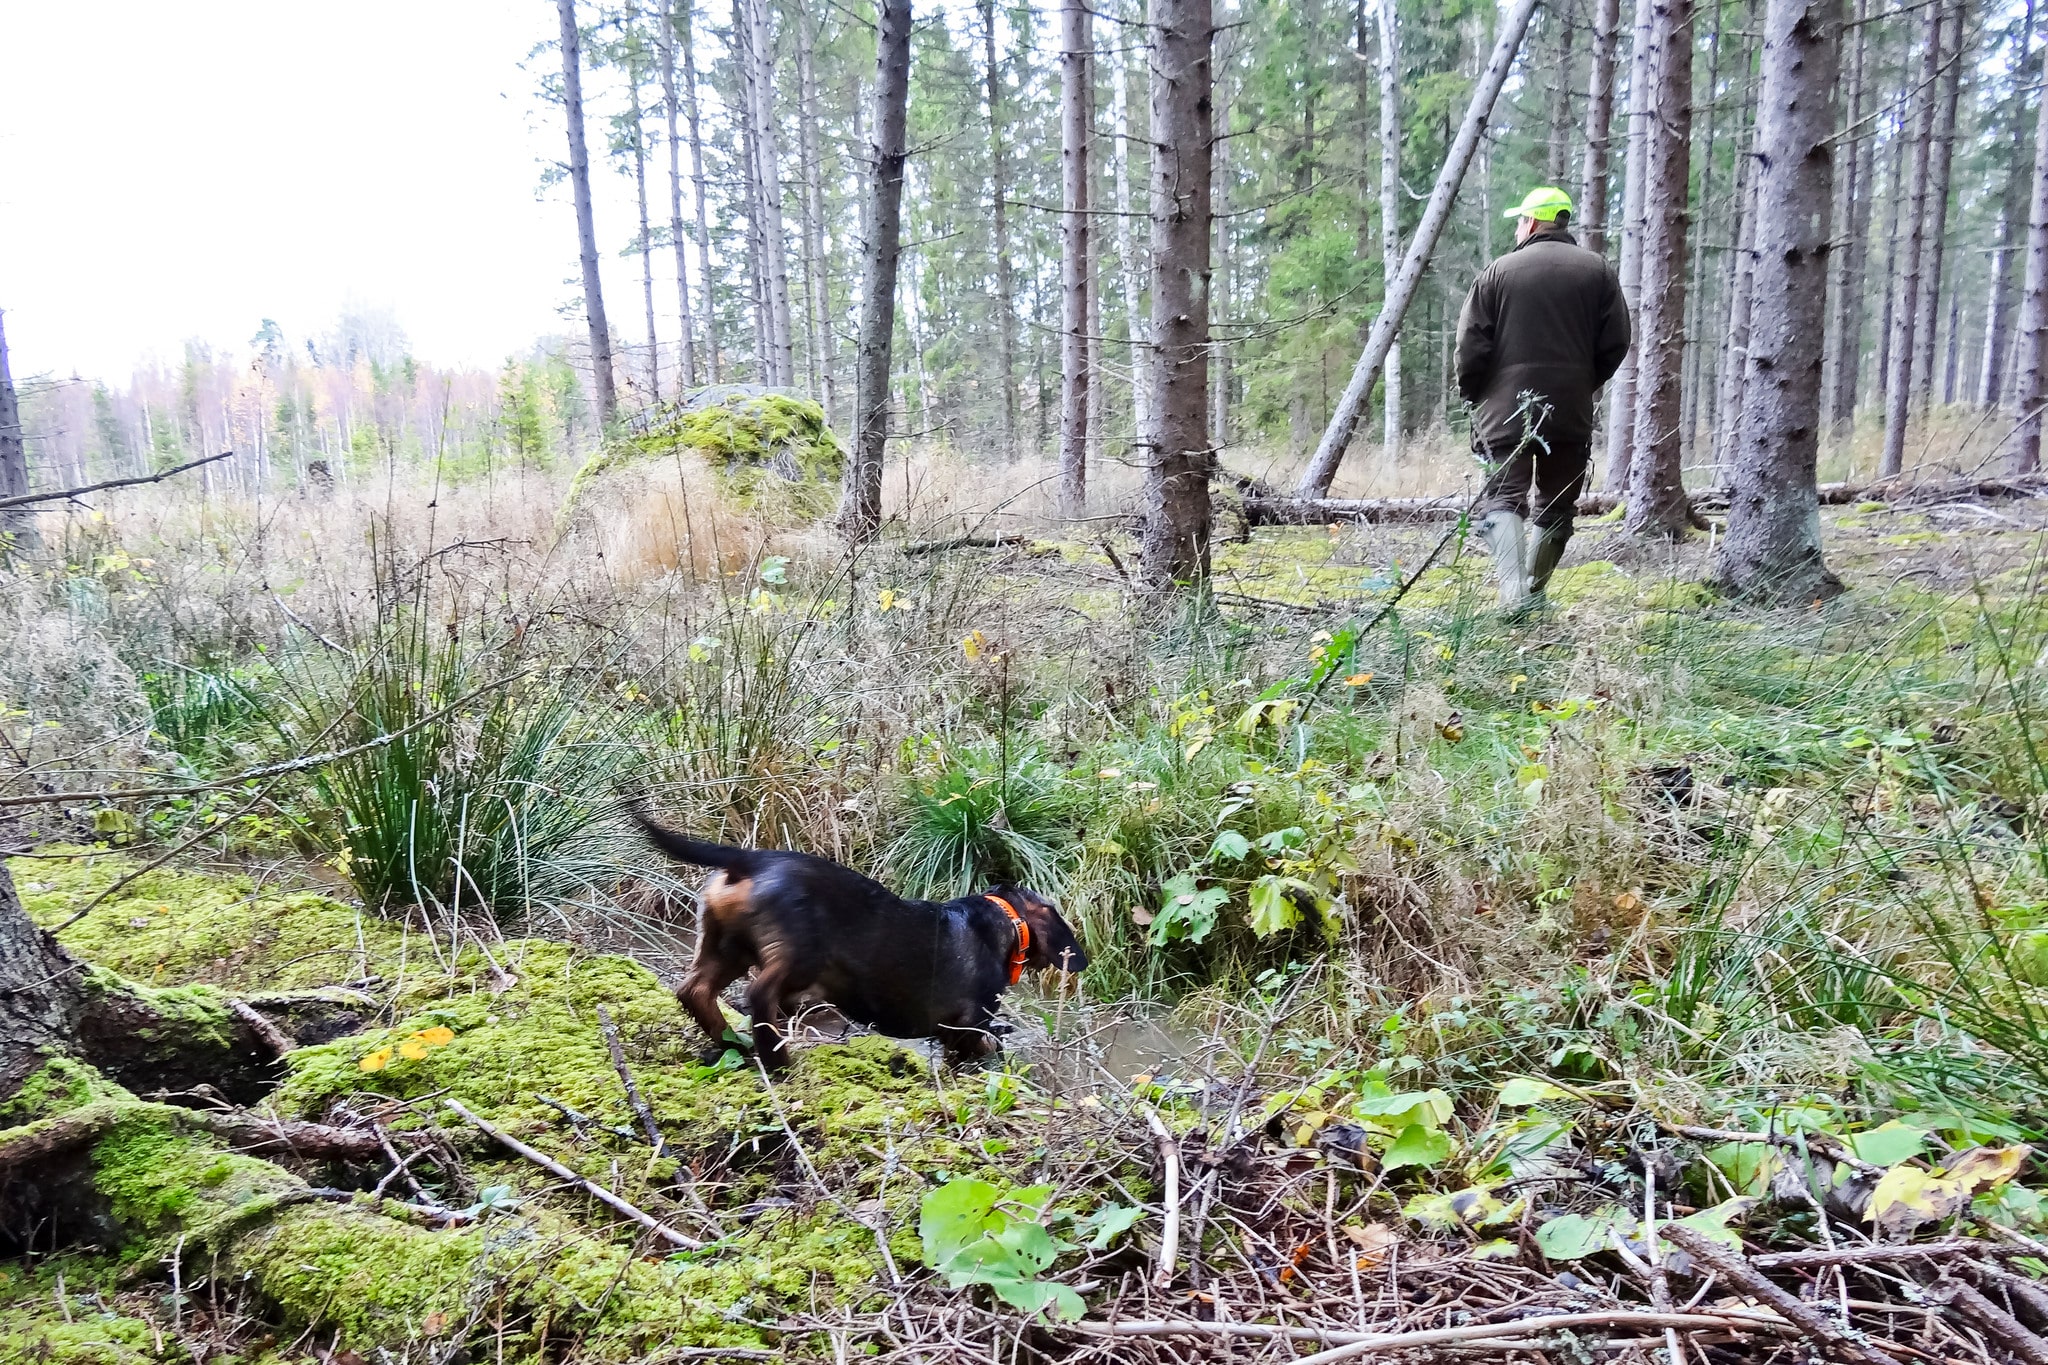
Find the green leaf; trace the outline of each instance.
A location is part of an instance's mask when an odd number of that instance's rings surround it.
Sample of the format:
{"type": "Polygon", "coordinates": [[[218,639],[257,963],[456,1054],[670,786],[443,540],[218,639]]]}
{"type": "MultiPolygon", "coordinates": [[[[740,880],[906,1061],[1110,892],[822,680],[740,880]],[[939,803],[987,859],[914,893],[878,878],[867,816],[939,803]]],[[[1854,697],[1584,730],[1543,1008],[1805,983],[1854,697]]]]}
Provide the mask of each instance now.
{"type": "Polygon", "coordinates": [[[1077,1292],[1066,1285],[1051,1281],[1035,1280],[989,1281],[990,1287],[998,1299],[1031,1316],[1048,1313],[1062,1321],[1078,1320],[1085,1311],[1085,1305],[1077,1292]]]}
{"type": "Polygon", "coordinates": [[[1535,1078],[1518,1076],[1511,1078],[1502,1085],[1498,1097],[1499,1104],[1506,1107],[1521,1107],[1553,1100],[1573,1098],[1569,1092],[1547,1081],[1535,1078]]]}
{"type": "Polygon", "coordinates": [[[1610,1235],[1620,1226],[1612,1214],[1585,1215],[1567,1212],[1546,1222],[1535,1233],[1536,1245],[1546,1258],[1555,1261],[1575,1260],[1609,1249],[1610,1235]]]}
{"type": "Polygon", "coordinates": [[[1226,829],[1217,834],[1206,856],[1207,860],[1239,861],[1248,856],[1251,850],[1251,843],[1242,833],[1226,829]]]}
{"type": "Polygon", "coordinates": [[[1476,1245],[1472,1250],[1471,1254],[1474,1260],[1515,1260],[1519,1255],[1519,1247],[1513,1242],[1504,1238],[1496,1238],[1476,1245]]]}
{"type": "Polygon", "coordinates": [[[1146,1214],[1142,1207],[1109,1203],[1077,1222],[1077,1231],[1089,1235],[1088,1248],[1097,1251],[1105,1250],[1120,1236],[1126,1232],[1146,1214]]]}
{"type": "Polygon", "coordinates": [[[1705,1153],[1706,1159],[1719,1169],[1739,1193],[1751,1196],[1761,1196],[1769,1192],[1772,1177],[1783,1167],[1782,1157],[1772,1145],[1761,1143],[1728,1143],[1710,1149],[1705,1153]]]}
{"type": "Polygon", "coordinates": [[[1876,1165],[1889,1167],[1917,1156],[1926,1148],[1927,1130],[1909,1126],[1893,1120],[1871,1130],[1845,1136],[1844,1141],[1860,1160],[1876,1165]]]}
{"type": "Polygon", "coordinates": [[[1363,1094],[1353,1101],[1352,1112],[1359,1117],[1373,1120],[1373,1125],[1396,1133],[1413,1124],[1432,1129],[1441,1128],[1453,1114],[1453,1102],[1446,1093],[1436,1088],[1425,1092],[1375,1093],[1363,1094]]]}
{"type": "Polygon", "coordinates": [[[1200,944],[1215,927],[1219,912],[1229,899],[1228,889],[1218,886],[1199,888],[1195,872],[1188,871],[1169,879],[1162,886],[1164,897],[1162,907],[1155,913],[1148,940],[1155,947],[1181,940],[1200,944]]]}
{"type": "Polygon", "coordinates": [[[1265,938],[1296,926],[1302,917],[1288,891],[1289,878],[1270,874],[1258,878],[1252,885],[1248,899],[1251,913],[1250,926],[1256,937],[1265,938]]]}
{"type": "Polygon", "coordinates": [[[1410,1124],[1400,1132],[1383,1156],[1381,1166],[1384,1174],[1408,1167],[1428,1168],[1440,1164],[1450,1156],[1452,1148],[1450,1135],[1437,1128],[1428,1128],[1418,1124],[1410,1124]]]}
{"type": "Polygon", "coordinates": [[[1742,1248],[1740,1237],[1727,1226],[1729,1222],[1747,1213],[1758,1201],[1752,1197],[1739,1197],[1727,1200],[1678,1220],[1681,1225],[1696,1230],[1716,1242],[1739,1252],[1742,1248]]]}
{"type": "Polygon", "coordinates": [[[791,561],[789,557],[780,555],[772,555],[763,559],[759,574],[761,581],[773,585],[780,585],[786,582],[787,569],[791,561]]]}

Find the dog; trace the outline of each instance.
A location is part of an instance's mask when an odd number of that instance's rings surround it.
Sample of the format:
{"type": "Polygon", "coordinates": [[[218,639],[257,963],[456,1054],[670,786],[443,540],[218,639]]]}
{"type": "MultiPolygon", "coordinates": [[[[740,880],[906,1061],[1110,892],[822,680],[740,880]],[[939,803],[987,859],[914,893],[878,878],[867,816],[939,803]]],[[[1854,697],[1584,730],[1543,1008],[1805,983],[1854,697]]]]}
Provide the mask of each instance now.
{"type": "Polygon", "coordinates": [[[701,892],[702,912],[694,960],[677,996],[712,1040],[707,1057],[722,1050],[727,1029],[718,998],[726,987],[753,969],[747,996],[755,1054],[773,1070],[787,1064],[782,1023],[806,994],[821,997],[848,1019],[895,1038],[937,1038],[950,1062],[989,1055],[999,1046],[991,1027],[1001,994],[1029,968],[1082,972],[1089,958],[1053,903],[1027,888],[1007,885],[945,902],[902,899],[872,879],[822,857],[791,851],[746,849],[705,841],[668,829],[637,807],[631,812],[652,844],[677,862],[716,870],[701,892]]]}

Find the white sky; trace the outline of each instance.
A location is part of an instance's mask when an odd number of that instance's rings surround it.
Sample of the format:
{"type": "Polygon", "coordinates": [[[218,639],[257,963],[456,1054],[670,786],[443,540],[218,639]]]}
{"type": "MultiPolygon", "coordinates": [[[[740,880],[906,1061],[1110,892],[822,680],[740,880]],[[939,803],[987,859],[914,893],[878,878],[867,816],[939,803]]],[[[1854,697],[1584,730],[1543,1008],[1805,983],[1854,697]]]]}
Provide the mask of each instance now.
{"type": "MultiPolygon", "coordinates": [[[[536,199],[543,160],[565,159],[565,141],[554,106],[541,107],[520,60],[556,30],[555,7],[540,0],[253,0],[95,0],[89,4],[44,5],[0,2],[0,296],[15,373],[99,376],[119,383],[151,353],[173,360],[194,336],[240,356],[265,316],[278,320],[294,346],[327,330],[344,307],[393,310],[422,360],[494,366],[541,335],[570,330],[556,308],[577,298],[574,222],[564,185],[536,199]]],[[[612,254],[636,231],[629,178],[600,171],[597,219],[613,326],[630,337],[641,331],[637,263],[612,254]]],[[[657,217],[666,218],[665,152],[650,173],[657,217]]],[[[657,285],[665,332],[673,329],[674,284],[657,285]]],[[[593,155],[603,135],[592,118],[593,155]]]]}

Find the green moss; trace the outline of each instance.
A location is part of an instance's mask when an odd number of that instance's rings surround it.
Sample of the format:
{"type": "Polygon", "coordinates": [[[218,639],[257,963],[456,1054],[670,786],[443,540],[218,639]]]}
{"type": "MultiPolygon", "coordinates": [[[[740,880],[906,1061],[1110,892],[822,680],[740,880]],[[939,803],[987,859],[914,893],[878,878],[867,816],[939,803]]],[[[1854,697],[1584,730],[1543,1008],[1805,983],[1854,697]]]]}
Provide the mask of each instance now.
{"type": "Polygon", "coordinates": [[[190,1360],[183,1349],[165,1339],[160,1350],[160,1336],[140,1314],[139,1295],[122,1293],[107,1261],[89,1256],[68,1256],[0,1265],[0,1361],[34,1361],[62,1365],[127,1365],[139,1361],[190,1360]]]}
{"type": "Polygon", "coordinates": [[[53,1056],[36,1072],[31,1075],[14,1095],[0,1104],[0,1128],[24,1125],[99,1101],[127,1098],[127,1092],[104,1077],[94,1068],[65,1056],[53,1056]]]}
{"type": "Polygon", "coordinates": [[[182,1130],[176,1111],[164,1105],[123,1105],[116,1120],[92,1147],[94,1183],[128,1238],[127,1255],[152,1260],[179,1239],[194,1247],[219,1245],[224,1231],[261,1216],[303,1191],[303,1183],[270,1162],[226,1152],[182,1130]]]}
{"type": "Polygon", "coordinates": [[[721,389],[699,394],[688,407],[670,407],[642,433],[609,443],[577,472],[564,506],[564,518],[574,509],[590,483],[604,474],[687,448],[705,456],[735,498],[747,504],[769,493],[793,495],[800,511],[809,516],[820,515],[831,506],[846,464],[846,451],[828,427],[821,403],[785,393],[721,389]]]}
{"type": "MultiPolygon", "coordinates": [[[[303,989],[393,971],[400,955],[401,929],[327,897],[303,892],[259,892],[247,877],[157,869],[126,886],[61,935],[65,946],[81,957],[139,983],[165,985],[207,983],[238,991],[303,989]]],[[[44,925],[58,924],[138,867],[135,860],[123,854],[89,853],[74,860],[16,859],[9,866],[30,917],[44,925]]]]}

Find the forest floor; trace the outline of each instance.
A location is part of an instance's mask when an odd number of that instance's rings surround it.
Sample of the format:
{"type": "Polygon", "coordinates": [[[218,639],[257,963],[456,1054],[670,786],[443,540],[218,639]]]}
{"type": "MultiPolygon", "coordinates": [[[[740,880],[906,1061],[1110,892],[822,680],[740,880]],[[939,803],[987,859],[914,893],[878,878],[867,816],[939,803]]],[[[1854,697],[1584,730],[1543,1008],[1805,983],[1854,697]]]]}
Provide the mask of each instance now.
{"type": "Polygon", "coordinates": [[[1124,1360],[1410,1358],[1991,1361],[2048,1359],[2048,1174],[2031,1147],[2048,1128],[2048,792],[2042,501],[1831,508],[1825,545],[1851,592],[1812,609],[1756,614],[1700,587],[1712,537],[1647,550],[1586,522],[1540,620],[1494,621],[1484,563],[1453,525],[1265,530],[1219,548],[1214,606],[1157,619],[1128,590],[1136,549],[1114,521],[998,548],[843,560],[821,534],[685,476],[640,483],[558,531],[561,480],[458,491],[440,509],[202,507],[177,499],[53,529],[42,570],[6,578],[8,793],[222,784],[209,792],[11,807],[8,869],[33,918],[85,961],[138,982],[250,1003],[318,995],[334,1008],[283,1053],[263,1094],[136,1094],[59,1064],[0,1111],[0,1361],[1124,1360]],[[931,895],[1017,875],[1054,891],[1095,960],[1080,980],[1024,983],[1002,1058],[972,1071],[814,1017],[788,1073],[770,1078],[737,1050],[712,1065],[670,990],[689,944],[689,894],[624,829],[615,787],[628,774],[693,830],[825,852],[931,895]],[[408,727],[409,739],[279,780],[242,773],[408,727]],[[36,1156],[59,1130],[90,1134],[61,1161],[36,1156]],[[247,1109],[269,1133],[206,1119],[247,1109]]]}

